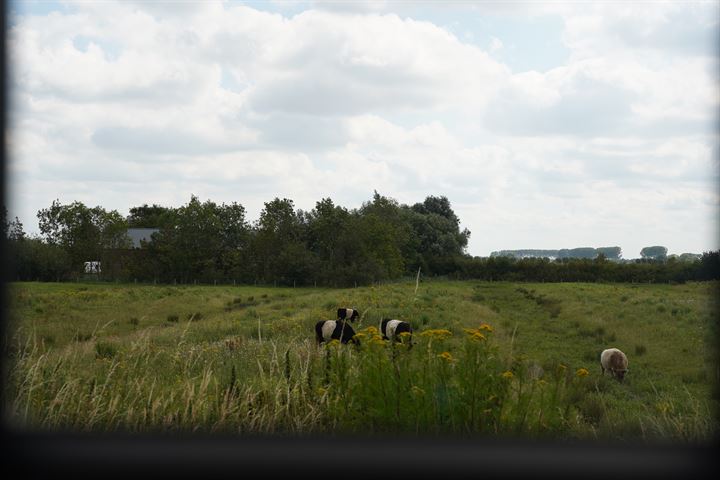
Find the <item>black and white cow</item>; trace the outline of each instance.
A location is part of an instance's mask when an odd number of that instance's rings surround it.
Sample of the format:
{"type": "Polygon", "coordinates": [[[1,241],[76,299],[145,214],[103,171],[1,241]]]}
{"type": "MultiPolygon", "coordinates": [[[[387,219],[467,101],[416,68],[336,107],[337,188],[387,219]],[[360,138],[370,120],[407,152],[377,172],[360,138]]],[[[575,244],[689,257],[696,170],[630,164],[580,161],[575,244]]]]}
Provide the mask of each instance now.
{"type": "Polygon", "coordinates": [[[355,331],[348,322],[353,322],[359,317],[359,313],[356,309],[348,308],[338,308],[337,313],[337,320],[326,320],[317,322],[315,326],[316,338],[319,345],[323,342],[328,342],[333,339],[337,339],[342,343],[352,342],[359,345],[359,340],[353,338],[355,331]]]}
{"type": "Polygon", "coordinates": [[[343,320],[348,320],[352,322],[356,320],[359,316],[359,312],[357,310],[350,308],[338,308],[337,313],[337,318],[343,320]]]}
{"type": "Polygon", "coordinates": [[[341,319],[339,320],[326,320],[317,322],[315,326],[316,337],[318,344],[325,342],[329,342],[334,339],[338,340],[345,345],[349,342],[359,344],[358,340],[354,338],[355,332],[348,322],[341,319]]]}
{"type": "MultiPolygon", "coordinates": [[[[399,334],[406,332],[412,335],[412,328],[410,323],[395,319],[386,319],[381,320],[381,332],[384,339],[392,339],[397,342],[401,342],[401,338],[399,334]]],[[[412,337],[408,337],[409,344],[412,346],[412,337]]]]}

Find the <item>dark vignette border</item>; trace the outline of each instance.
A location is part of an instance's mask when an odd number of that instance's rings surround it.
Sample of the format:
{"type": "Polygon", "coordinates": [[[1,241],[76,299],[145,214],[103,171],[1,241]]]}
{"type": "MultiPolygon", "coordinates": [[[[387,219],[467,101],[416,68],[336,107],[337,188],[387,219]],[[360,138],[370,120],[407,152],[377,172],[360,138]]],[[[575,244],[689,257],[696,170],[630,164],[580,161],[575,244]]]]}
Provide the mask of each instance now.
{"type": "MultiPolygon", "coordinates": [[[[289,475],[294,476],[330,476],[358,478],[380,475],[388,477],[417,478],[499,477],[598,478],[715,478],[718,474],[718,437],[706,446],[653,446],[622,443],[616,444],[541,442],[501,439],[463,440],[455,438],[378,437],[298,437],[154,436],[150,435],[55,433],[19,431],[9,426],[4,412],[5,392],[3,384],[0,436],[0,463],[4,478],[117,478],[130,479],[136,476],[151,478],[203,478],[289,475]]],[[[3,159],[0,171],[0,195],[5,203],[7,191],[5,187],[6,148],[5,135],[7,120],[8,90],[7,37],[3,34],[0,52],[3,68],[0,90],[2,107],[3,159]]],[[[0,258],[4,271],[0,301],[2,305],[2,332],[6,326],[8,252],[3,237],[0,258]]],[[[0,2],[0,19],[7,35],[7,2],[0,2]]]]}

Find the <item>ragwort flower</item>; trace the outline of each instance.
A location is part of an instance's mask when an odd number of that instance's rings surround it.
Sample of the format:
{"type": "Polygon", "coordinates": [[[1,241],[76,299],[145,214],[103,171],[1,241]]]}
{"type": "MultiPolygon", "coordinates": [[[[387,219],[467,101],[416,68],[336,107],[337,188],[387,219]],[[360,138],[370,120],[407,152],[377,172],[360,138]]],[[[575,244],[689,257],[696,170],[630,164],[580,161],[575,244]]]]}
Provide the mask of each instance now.
{"type": "Polygon", "coordinates": [[[441,338],[441,339],[452,335],[452,334],[449,330],[445,329],[429,329],[422,332],[420,336],[427,336],[433,338],[438,337],[436,338],[441,338]]]}
{"type": "Polygon", "coordinates": [[[376,335],[379,333],[377,328],[374,326],[369,326],[365,329],[365,333],[366,333],[369,335],[376,335]]]}
{"type": "Polygon", "coordinates": [[[484,340],[487,338],[480,331],[480,329],[474,329],[464,328],[464,331],[469,335],[471,339],[481,341],[479,340],[484,340]]]}
{"type": "Polygon", "coordinates": [[[438,355],[438,357],[443,358],[441,359],[445,360],[449,362],[452,362],[454,359],[450,353],[451,352],[445,351],[438,355]]]}

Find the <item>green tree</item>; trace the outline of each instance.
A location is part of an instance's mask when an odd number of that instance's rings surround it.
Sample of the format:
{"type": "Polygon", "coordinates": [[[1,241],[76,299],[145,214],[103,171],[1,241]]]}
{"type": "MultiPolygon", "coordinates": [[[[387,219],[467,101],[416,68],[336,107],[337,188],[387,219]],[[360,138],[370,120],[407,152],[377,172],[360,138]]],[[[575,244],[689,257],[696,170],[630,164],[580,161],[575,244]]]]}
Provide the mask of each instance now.
{"type": "Polygon", "coordinates": [[[612,260],[618,260],[622,257],[622,252],[621,247],[617,246],[612,247],[601,247],[596,249],[598,255],[603,254],[607,259],[612,260]]]}
{"type": "Polygon", "coordinates": [[[220,251],[216,252],[217,264],[225,278],[247,282],[252,279],[252,273],[249,267],[250,253],[249,249],[251,236],[251,228],[246,219],[246,209],[235,201],[229,204],[222,204],[218,209],[217,213],[220,223],[220,229],[218,233],[220,240],[220,251]]]}
{"type": "Polygon", "coordinates": [[[700,260],[698,275],[701,280],[720,280],[720,250],[715,251],[708,251],[703,253],[700,260]]]}
{"type": "Polygon", "coordinates": [[[396,200],[380,195],[375,190],[372,201],[365,202],[357,212],[356,232],[361,244],[358,250],[358,264],[362,265],[366,275],[370,276],[372,281],[400,277],[405,271],[406,259],[411,257],[413,253],[412,228],[408,223],[401,207],[396,200]]]}
{"type": "Polygon", "coordinates": [[[72,264],[68,253],[58,245],[47,244],[39,238],[25,238],[14,243],[11,248],[12,255],[10,264],[9,279],[14,280],[37,281],[58,281],[70,279],[72,271],[72,264]]]}
{"type": "Polygon", "coordinates": [[[416,265],[412,265],[410,269],[414,270],[419,266],[423,267],[426,273],[446,274],[457,267],[450,259],[464,255],[471,232],[467,229],[460,231],[458,218],[452,209],[449,200],[445,197],[438,197],[428,196],[423,203],[417,203],[407,210],[407,220],[413,230],[413,239],[412,246],[416,255],[415,260],[416,265]]]}
{"type": "Polygon", "coordinates": [[[158,274],[165,278],[186,283],[195,281],[210,282],[240,275],[243,260],[247,257],[247,248],[249,240],[249,226],[245,219],[245,208],[237,203],[219,205],[209,200],[202,202],[192,194],[187,204],[162,214],[165,224],[148,247],[150,253],[158,263],[158,274]]]}
{"type": "Polygon", "coordinates": [[[295,211],[293,201],[286,198],[276,198],[266,203],[255,226],[252,242],[252,250],[255,261],[255,272],[258,279],[265,282],[277,282],[288,285],[295,282],[308,283],[313,273],[310,267],[314,262],[312,253],[307,250],[306,241],[307,225],[304,213],[295,211]]]}
{"type": "Polygon", "coordinates": [[[126,234],[127,222],[116,210],[108,211],[99,206],[90,208],[78,201],[65,205],[55,200],[49,208],[38,210],[39,227],[41,233],[48,244],[60,246],[68,253],[73,270],[82,271],[82,266],[85,261],[104,260],[112,250],[129,246],[130,242],[126,234]]]}
{"type": "Polygon", "coordinates": [[[346,285],[347,273],[355,255],[360,249],[359,239],[356,234],[358,226],[358,214],[353,214],[343,207],[336,206],[330,198],[324,198],[317,202],[315,208],[306,215],[307,227],[307,247],[314,255],[317,262],[315,266],[316,271],[315,278],[322,284],[335,286],[346,285]]]}
{"type": "Polygon", "coordinates": [[[23,227],[23,225],[16,216],[15,219],[8,222],[7,220],[8,216],[6,207],[3,206],[2,214],[2,218],[3,238],[4,238],[11,242],[17,241],[21,240],[25,238],[25,233],[23,227]]]}
{"type": "Polygon", "coordinates": [[[692,263],[693,262],[700,261],[702,257],[702,255],[700,254],[688,253],[683,253],[678,257],[679,261],[692,263]]]}
{"type": "Polygon", "coordinates": [[[640,253],[642,259],[659,260],[663,260],[663,261],[667,259],[667,253],[668,249],[663,246],[649,246],[642,249],[640,253]]]}
{"type": "Polygon", "coordinates": [[[159,228],[168,226],[171,222],[173,217],[173,208],[164,207],[154,204],[151,207],[144,203],[143,205],[130,208],[127,220],[128,227],[133,228],[159,228]]]}

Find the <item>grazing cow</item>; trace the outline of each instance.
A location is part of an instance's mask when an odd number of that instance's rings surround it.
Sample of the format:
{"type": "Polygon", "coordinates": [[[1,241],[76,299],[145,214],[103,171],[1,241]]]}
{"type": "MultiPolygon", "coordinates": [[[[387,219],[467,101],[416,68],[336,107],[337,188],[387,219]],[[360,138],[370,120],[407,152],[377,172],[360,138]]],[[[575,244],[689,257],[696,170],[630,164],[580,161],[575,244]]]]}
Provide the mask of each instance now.
{"type": "Polygon", "coordinates": [[[602,351],[600,358],[602,373],[604,376],[605,371],[609,371],[611,375],[620,381],[624,381],[624,377],[628,370],[628,360],[625,354],[617,348],[610,348],[602,351]]]}
{"type": "MultiPolygon", "coordinates": [[[[395,319],[383,319],[381,322],[381,327],[380,329],[384,339],[392,339],[397,342],[401,342],[400,334],[406,332],[412,335],[412,328],[410,323],[395,319]]],[[[410,346],[412,346],[412,338],[409,337],[410,346]]]]}
{"type": "Polygon", "coordinates": [[[329,342],[334,339],[338,340],[344,344],[351,342],[357,345],[359,342],[355,337],[355,332],[349,323],[344,320],[324,320],[316,323],[315,327],[316,337],[318,344],[325,342],[329,342]]]}
{"type": "Polygon", "coordinates": [[[359,313],[356,309],[348,308],[338,308],[337,313],[337,318],[340,320],[348,320],[353,322],[359,317],[359,313]]]}

